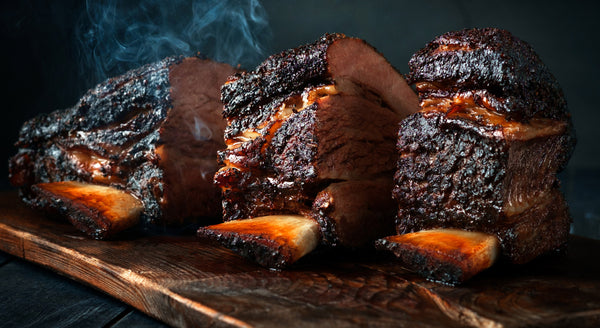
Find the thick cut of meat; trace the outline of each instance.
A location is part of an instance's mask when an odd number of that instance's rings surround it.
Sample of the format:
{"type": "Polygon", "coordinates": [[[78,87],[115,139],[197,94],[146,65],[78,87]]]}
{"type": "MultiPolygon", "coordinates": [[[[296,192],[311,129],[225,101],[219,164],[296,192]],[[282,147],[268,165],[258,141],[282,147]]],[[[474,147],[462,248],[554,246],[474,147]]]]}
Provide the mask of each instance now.
{"type": "Polygon", "coordinates": [[[275,113],[285,99],[293,95],[301,95],[304,90],[333,84],[337,87],[357,93],[380,103],[402,117],[412,112],[418,105],[412,90],[406,86],[406,82],[381,54],[363,40],[347,37],[341,34],[327,34],[314,43],[287,50],[268,58],[252,72],[242,73],[222,87],[222,99],[225,104],[225,117],[229,119],[226,131],[226,139],[231,139],[241,134],[248,129],[257,127],[275,113]]]}
{"type": "Polygon", "coordinates": [[[25,123],[21,131],[17,145],[20,151],[10,160],[10,179],[12,184],[19,187],[25,201],[42,208],[48,193],[31,193],[31,186],[40,183],[71,181],[105,185],[124,190],[143,202],[142,220],[146,222],[166,224],[179,224],[189,218],[219,217],[220,209],[218,189],[213,186],[212,179],[217,168],[216,159],[217,150],[225,147],[222,138],[225,122],[221,115],[220,86],[236,71],[230,66],[198,57],[172,57],[128,72],[121,76],[110,79],[89,90],[74,107],[39,116],[25,123]]]}
{"type": "Polygon", "coordinates": [[[391,175],[394,168],[395,138],[397,125],[399,118],[389,110],[358,96],[337,93],[320,97],[312,104],[281,122],[279,127],[265,130],[262,135],[242,143],[236,140],[228,150],[221,153],[226,165],[216,176],[216,181],[224,190],[224,215],[226,220],[247,218],[274,213],[297,213],[310,210],[316,194],[332,182],[376,178],[383,174],[391,175]]]}
{"type": "Polygon", "coordinates": [[[223,190],[224,219],[229,220],[259,216],[275,212],[296,213],[310,209],[317,193],[331,182],[352,179],[370,179],[393,171],[394,143],[390,137],[395,134],[398,121],[418,108],[416,97],[403,79],[383,57],[363,41],[336,34],[325,36],[316,42],[272,56],[252,72],[244,73],[223,86],[222,94],[228,126],[225,131],[227,150],[220,153],[220,159],[223,166],[214,179],[223,190]]]}
{"type": "Polygon", "coordinates": [[[398,203],[397,231],[401,234],[427,229],[454,228],[483,232],[496,235],[501,242],[502,256],[514,263],[524,263],[541,254],[558,248],[567,241],[570,219],[565,202],[559,190],[559,181],[556,174],[565,167],[575,144],[574,132],[563,95],[556,81],[529,46],[505,31],[494,29],[474,29],[449,33],[437,38],[425,48],[414,55],[410,62],[410,79],[418,88],[422,110],[401,122],[397,144],[399,155],[393,194],[398,203]]]}
{"type": "MultiPolygon", "coordinates": [[[[224,114],[228,122],[225,132],[226,149],[219,154],[221,168],[215,176],[215,182],[222,188],[224,220],[228,221],[277,214],[299,214],[315,220],[320,224],[324,244],[351,247],[360,246],[393,228],[390,211],[394,206],[391,200],[391,181],[395,164],[395,145],[397,124],[401,119],[418,110],[418,99],[401,75],[372,47],[364,41],[339,34],[326,35],[314,43],[271,56],[254,71],[240,74],[222,87],[222,99],[225,106],[224,114]],[[343,207],[359,204],[365,207],[357,212],[343,207]]],[[[204,229],[199,234],[210,237],[211,233],[204,229]]]]}

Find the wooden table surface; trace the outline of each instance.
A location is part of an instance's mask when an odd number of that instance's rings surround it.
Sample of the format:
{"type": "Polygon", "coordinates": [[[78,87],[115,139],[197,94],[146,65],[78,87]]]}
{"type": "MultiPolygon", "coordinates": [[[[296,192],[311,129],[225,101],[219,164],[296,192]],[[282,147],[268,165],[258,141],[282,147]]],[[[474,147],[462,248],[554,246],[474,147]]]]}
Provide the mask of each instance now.
{"type": "Polygon", "coordinates": [[[221,247],[200,242],[192,236],[138,236],[116,241],[94,241],[84,237],[67,224],[50,220],[22,205],[14,193],[0,193],[0,251],[0,307],[0,322],[9,327],[68,326],[87,327],[157,327],[165,323],[175,326],[293,327],[356,326],[391,327],[473,327],[568,326],[598,327],[600,323],[600,241],[573,236],[567,254],[544,257],[524,266],[496,266],[459,287],[442,286],[419,278],[385,255],[368,252],[358,254],[322,253],[309,256],[287,271],[273,271],[260,268],[221,247]]]}
{"type": "Polygon", "coordinates": [[[168,327],[165,324],[102,292],[89,287],[50,270],[23,260],[4,252],[0,252],[0,327],[124,327],[168,327]]]}

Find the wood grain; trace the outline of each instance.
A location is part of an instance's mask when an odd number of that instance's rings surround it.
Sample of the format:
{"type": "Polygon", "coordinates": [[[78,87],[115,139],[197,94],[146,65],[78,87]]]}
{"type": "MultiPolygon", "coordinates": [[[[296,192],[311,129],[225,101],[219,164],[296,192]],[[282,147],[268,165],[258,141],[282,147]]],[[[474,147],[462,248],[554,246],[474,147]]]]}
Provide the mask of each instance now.
{"type": "Polygon", "coordinates": [[[88,288],[80,288],[72,284],[66,278],[53,274],[46,270],[37,270],[29,263],[15,259],[0,268],[0,326],[5,327],[103,327],[114,317],[125,311],[127,307],[122,303],[88,288]],[[36,302],[41,299],[46,301],[36,302]]]}
{"type": "Polygon", "coordinates": [[[373,252],[345,253],[321,251],[303,258],[287,271],[275,271],[262,269],[219,246],[198,241],[194,236],[150,235],[129,235],[120,240],[99,241],[86,238],[67,223],[54,221],[23,206],[12,192],[0,194],[0,250],[44,266],[103,291],[172,326],[259,327],[320,327],[327,326],[348,327],[365,326],[388,327],[441,327],[598,326],[600,321],[600,241],[573,236],[566,254],[545,257],[521,266],[498,265],[482,273],[460,287],[448,287],[423,280],[402,267],[390,256],[373,252]]]}

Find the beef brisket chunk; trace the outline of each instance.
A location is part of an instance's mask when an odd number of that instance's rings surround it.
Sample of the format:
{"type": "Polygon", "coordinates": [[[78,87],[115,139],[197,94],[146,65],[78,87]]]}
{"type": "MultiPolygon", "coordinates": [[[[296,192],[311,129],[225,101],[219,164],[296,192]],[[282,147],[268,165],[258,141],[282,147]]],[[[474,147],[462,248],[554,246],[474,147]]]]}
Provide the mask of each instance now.
{"type": "MultiPolygon", "coordinates": [[[[324,35],[314,43],[271,56],[255,70],[238,74],[222,87],[224,114],[228,123],[225,132],[226,149],[218,154],[222,166],[215,176],[215,183],[221,187],[223,198],[223,214],[226,221],[284,214],[301,215],[314,219],[320,224],[325,244],[340,246],[358,247],[393,229],[393,203],[390,197],[392,176],[395,166],[395,147],[398,121],[418,110],[418,99],[401,75],[372,47],[362,40],[338,34],[324,35]],[[345,208],[355,203],[368,208],[351,214],[345,208]]],[[[203,230],[201,234],[207,236],[208,232],[203,230]]]]}
{"type": "Polygon", "coordinates": [[[105,185],[126,191],[143,202],[142,218],[146,223],[178,224],[189,218],[220,216],[219,193],[211,182],[216,168],[216,150],[224,147],[222,136],[225,123],[221,116],[220,87],[235,70],[230,66],[198,57],[174,57],[144,66],[103,82],[86,93],[75,106],[39,116],[25,123],[16,144],[20,151],[10,160],[10,178],[12,184],[19,187],[25,201],[34,204],[43,202],[38,193],[31,193],[31,186],[40,183],[75,181],[105,185]]]}
{"type": "Polygon", "coordinates": [[[543,253],[560,247],[567,239],[570,219],[565,202],[559,190],[559,181],[556,174],[566,166],[575,144],[574,133],[563,95],[555,80],[528,45],[504,31],[496,29],[474,29],[448,33],[434,40],[411,58],[411,81],[417,84],[422,109],[400,123],[397,147],[399,154],[393,194],[398,203],[397,231],[401,234],[425,229],[456,228],[494,234],[500,239],[503,257],[514,263],[524,263],[543,253]]]}

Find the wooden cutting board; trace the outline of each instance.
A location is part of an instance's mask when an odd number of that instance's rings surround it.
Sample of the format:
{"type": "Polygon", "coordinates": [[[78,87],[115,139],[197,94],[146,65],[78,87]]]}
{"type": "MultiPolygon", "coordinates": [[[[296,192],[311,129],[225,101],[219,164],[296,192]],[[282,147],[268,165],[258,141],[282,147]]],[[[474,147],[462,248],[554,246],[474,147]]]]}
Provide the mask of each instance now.
{"type": "Polygon", "coordinates": [[[387,255],[366,251],[359,254],[323,252],[310,255],[288,271],[274,271],[260,268],[222,247],[197,241],[194,236],[138,235],[115,241],[97,241],[86,238],[68,224],[51,220],[21,204],[14,192],[0,193],[0,250],[44,266],[101,290],[172,326],[283,327],[346,327],[363,326],[386,327],[458,327],[581,326],[598,327],[600,323],[600,241],[572,236],[567,254],[548,256],[522,266],[497,266],[481,274],[461,287],[449,287],[426,281],[408,271],[387,255]]]}

